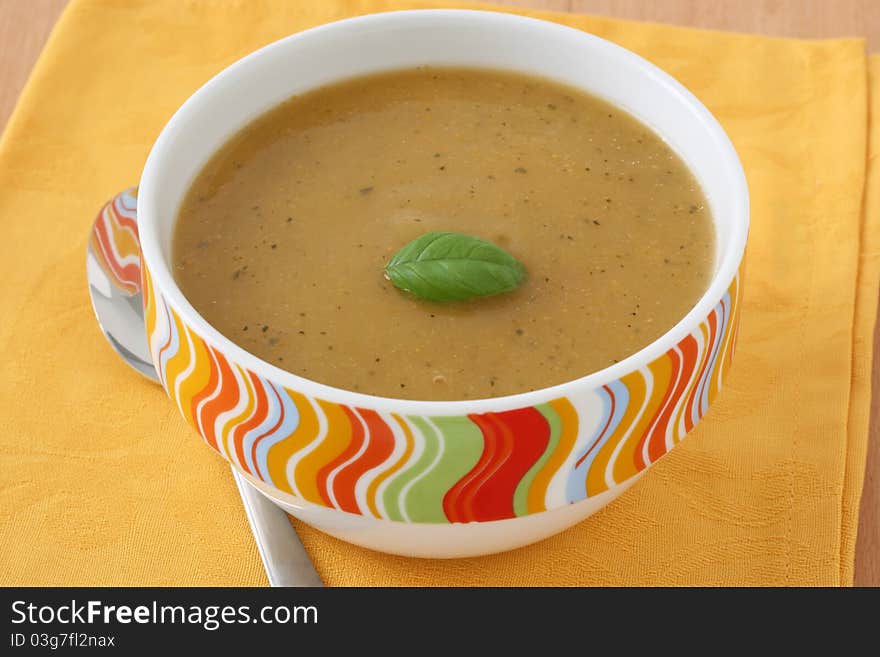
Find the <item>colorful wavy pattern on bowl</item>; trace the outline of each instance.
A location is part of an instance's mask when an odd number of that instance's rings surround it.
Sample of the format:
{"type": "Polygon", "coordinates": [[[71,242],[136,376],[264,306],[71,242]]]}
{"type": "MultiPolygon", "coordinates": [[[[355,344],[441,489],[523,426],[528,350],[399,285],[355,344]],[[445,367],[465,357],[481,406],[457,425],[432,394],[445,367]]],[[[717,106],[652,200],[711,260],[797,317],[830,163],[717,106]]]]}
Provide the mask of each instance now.
{"type": "Polygon", "coordinates": [[[319,505],[369,517],[408,522],[451,523],[500,520],[541,512],[578,502],[627,481],[661,458],[696,425],[720,390],[732,361],[737,334],[741,274],[737,273],[723,298],[694,331],[653,362],[597,389],[573,387],[573,394],[533,406],[508,411],[454,416],[403,415],[335,403],[286,388],[235,363],[199,336],[161,296],[144,266],[144,303],[150,350],[162,383],[184,416],[214,450],[247,473],[284,492],[319,505]]]}

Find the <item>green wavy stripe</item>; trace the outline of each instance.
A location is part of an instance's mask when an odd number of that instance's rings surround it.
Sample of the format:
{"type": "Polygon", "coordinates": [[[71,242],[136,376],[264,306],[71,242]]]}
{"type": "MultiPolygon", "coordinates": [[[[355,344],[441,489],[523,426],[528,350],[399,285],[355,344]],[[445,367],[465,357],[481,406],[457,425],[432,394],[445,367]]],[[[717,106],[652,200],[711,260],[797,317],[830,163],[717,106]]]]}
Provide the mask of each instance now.
{"type": "Polygon", "coordinates": [[[402,498],[402,491],[411,481],[426,471],[435,459],[440,447],[440,439],[432,428],[419,418],[407,418],[411,423],[416,425],[424,437],[424,450],[418,459],[403,468],[391,478],[382,497],[389,519],[402,522],[406,520],[401,510],[402,498]]]}
{"type": "MultiPolygon", "coordinates": [[[[442,506],[444,494],[478,462],[483,450],[483,437],[478,427],[468,417],[436,417],[431,418],[442,434],[443,451],[436,465],[411,487],[404,502],[407,514],[412,522],[449,523],[442,506]]],[[[408,417],[426,435],[435,433],[425,420],[417,417],[408,417]]]]}
{"type": "Polygon", "coordinates": [[[560,440],[562,428],[561,420],[558,415],[549,404],[541,404],[533,407],[544,416],[550,426],[550,435],[546,449],[539,458],[521,479],[514,492],[514,512],[516,516],[528,515],[528,493],[534,479],[554,452],[560,440]]]}

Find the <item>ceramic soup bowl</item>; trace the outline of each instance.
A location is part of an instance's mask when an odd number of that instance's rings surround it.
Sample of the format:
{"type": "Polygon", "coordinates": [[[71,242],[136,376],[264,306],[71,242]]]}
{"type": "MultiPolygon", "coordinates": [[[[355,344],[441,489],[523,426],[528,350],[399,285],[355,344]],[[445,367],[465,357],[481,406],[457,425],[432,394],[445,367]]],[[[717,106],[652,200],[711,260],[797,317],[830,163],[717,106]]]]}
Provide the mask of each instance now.
{"type": "Polygon", "coordinates": [[[746,243],[749,215],[747,185],[738,157],[720,125],[694,96],[664,72],[629,51],[584,32],[540,20],[483,11],[423,10],[370,15],[321,26],[273,43],[235,63],[200,88],[169,121],[150,152],[136,198],[133,190],[119,195],[102,210],[91,243],[90,265],[106,275],[108,299],[126,299],[135,311],[129,319],[140,337],[136,344],[113,345],[140,360],[142,372],[156,375],[173,401],[209,447],[240,470],[254,486],[288,512],[334,537],[379,550],[413,556],[446,557],[486,554],[525,545],[570,527],[609,503],[693,429],[720,391],[734,355],[742,286],[739,271],[746,243]],[[319,384],[261,360],[223,336],[196,312],[175,283],[170,262],[171,241],[178,208],[199,169],[240,128],[288,97],[331,82],[373,72],[421,65],[441,65],[506,69],[549,78],[585,89],[623,108],[657,131],[691,168],[709,198],[717,239],[714,276],[700,300],[672,329],[647,347],[610,367],[561,385],[502,398],[446,402],[411,401],[377,397],[319,384]]]}

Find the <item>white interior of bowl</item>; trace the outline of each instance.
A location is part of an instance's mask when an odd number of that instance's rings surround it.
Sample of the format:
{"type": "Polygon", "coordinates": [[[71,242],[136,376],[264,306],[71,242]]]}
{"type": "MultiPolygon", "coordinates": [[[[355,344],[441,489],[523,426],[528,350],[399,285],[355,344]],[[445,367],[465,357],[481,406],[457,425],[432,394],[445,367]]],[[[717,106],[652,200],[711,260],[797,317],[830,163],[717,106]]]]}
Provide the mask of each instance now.
{"type": "Polygon", "coordinates": [[[205,84],[178,111],[164,129],[149,156],[140,184],[138,218],[144,258],[165,298],[201,336],[241,364],[284,385],[327,400],[351,404],[429,414],[456,414],[523,407],[565,394],[566,385],[600,386],[654,359],[692,331],[722,297],[742,258],[748,227],[748,193],[742,168],[732,145],[718,123],[695,97],[667,74],[627,50],[583,32],[552,23],[501,13],[454,10],[418,10],[365,16],[315,28],[269,45],[236,63],[205,84]],[[514,70],[545,77],[586,89],[633,114],[660,134],[690,167],[708,197],[716,228],[716,270],[709,288],[693,310],[665,335],[636,354],[608,368],[560,386],[498,399],[454,402],[417,402],[385,399],[342,390],[303,379],[263,361],[233,344],[198,315],[176,286],[169,265],[173,228],[179,206],[200,168],[235,132],[264,112],[295,94],[338,80],[379,71],[412,67],[420,65],[461,66],[514,70]]]}

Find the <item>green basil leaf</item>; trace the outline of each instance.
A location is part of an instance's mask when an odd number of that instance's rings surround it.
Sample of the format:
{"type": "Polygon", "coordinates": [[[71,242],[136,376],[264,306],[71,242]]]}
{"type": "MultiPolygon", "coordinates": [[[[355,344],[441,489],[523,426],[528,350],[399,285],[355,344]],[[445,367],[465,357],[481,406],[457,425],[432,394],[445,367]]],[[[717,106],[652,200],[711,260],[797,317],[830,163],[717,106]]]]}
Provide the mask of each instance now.
{"type": "Polygon", "coordinates": [[[451,301],[495,295],[513,290],[525,279],[525,267],[505,250],[495,244],[479,238],[461,233],[445,231],[436,231],[427,233],[409,243],[394,255],[385,268],[386,275],[396,287],[422,299],[434,301],[451,301]]]}

